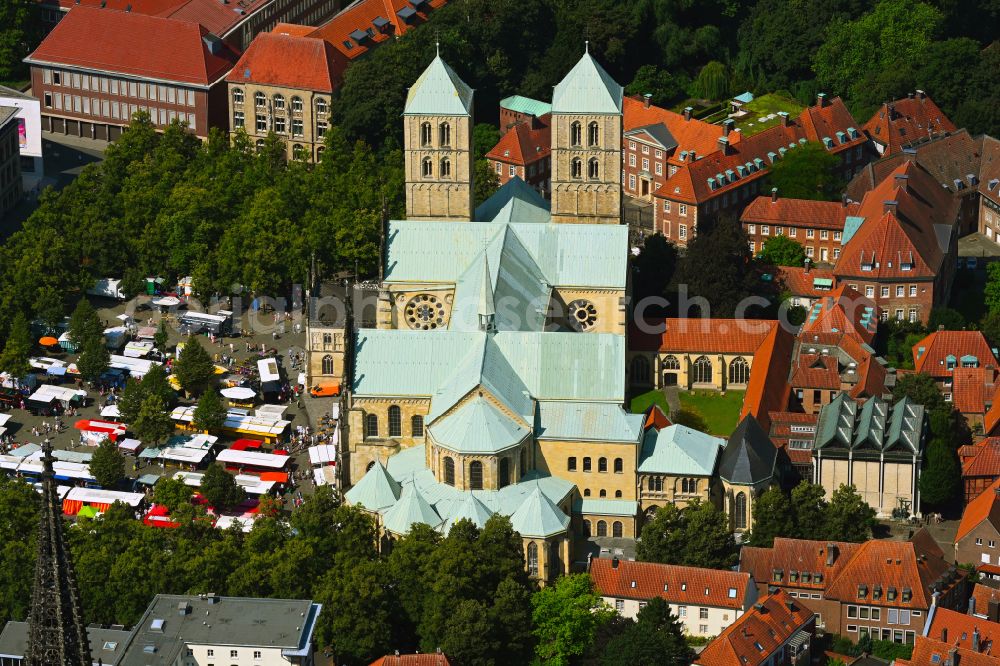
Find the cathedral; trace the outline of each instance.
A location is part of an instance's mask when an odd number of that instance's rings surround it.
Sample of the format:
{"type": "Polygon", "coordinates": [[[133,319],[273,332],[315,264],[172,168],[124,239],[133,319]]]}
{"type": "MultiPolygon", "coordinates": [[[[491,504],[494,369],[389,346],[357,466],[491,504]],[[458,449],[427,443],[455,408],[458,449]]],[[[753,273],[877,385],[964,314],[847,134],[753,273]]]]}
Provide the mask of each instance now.
{"type": "Polygon", "coordinates": [[[644,433],[643,416],[625,412],[626,308],[628,234],[621,222],[622,89],[587,52],[553,91],[552,205],[516,178],[478,207],[473,208],[473,91],[438,55],[408,91],[404,115],[407,220],[388,222],[375,328],[357,328],[350,346],[352,355],[347,395],[346,501],[373,514],[386,541],[406,533],[414,523],[424,523],[444,533],[463,517],[480,526],[494,513],[506,514],[523,538],[529,575],[543,582],[569,570],[575,539],[589,535],[635,537],[639,512],[637,477],[644,433]]]}

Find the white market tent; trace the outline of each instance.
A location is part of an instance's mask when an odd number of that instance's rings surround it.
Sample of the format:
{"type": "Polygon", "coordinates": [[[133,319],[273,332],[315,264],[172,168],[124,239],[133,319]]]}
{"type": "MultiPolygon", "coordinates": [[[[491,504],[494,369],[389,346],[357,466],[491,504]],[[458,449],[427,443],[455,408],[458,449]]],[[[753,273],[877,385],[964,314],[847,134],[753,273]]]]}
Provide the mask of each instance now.
{"type": "Polygon", "coordinates": [[[86,503],[90,503],[111,504],[115,502],[122,502],[134,508],[139,506],[145,496],[140,493],[134,493],[88,488],[75,487],[70,490],[64,499],[80,501],[86,503]]]}
{"type": "Polygon", "coordinates": [[[70,388],[46,384],[42,384],[34,393],[29,396],[29,400],[42,403],[50,403],[56,400],[67,403],[75,398],[85,398],[87,394],[84,390],[70,388]]]}
{"type": "Polygon", "coordinates": [[[127,356],[111,354],[109,366],[112,368],[124,370],[128,371],[132,377],[139,379],[143,377],[155,365],[160,365],[160,363],[146,359],[134,358],[127,356]]]}
{"type": "Polygon", "coordinates": [[[126,344],[123,353],[124,356],[131,358],[143,358],[149,354],[154,348],[154,344],[146,340],[141,341],[132,341],[126,344]]]}
{"type": "Polygon", "coordinates": [[[336,446],[325,444],[309,447],[308,450],[311,464],[316,465],[327,465],[336,463],[336,446]]]}
{"type": "MultiPolygon", "coordinates": [[[[265,481],[256,476],[245,474],[236,474],[235,479],[236,483],[246,491],[249,495],[262,495],[271,491],[277,483],[274,481],[265,481]]],[[[182,481],[187,485],[193,487],[200,487],[205,474],[198,472],[179,471],[173,477],[182,481]]]]}
{"type": "Polygon", "coordinates": [[[277,381],[281,380],[278,363],[275,358],[266,358],[258,361],[257,364],[261,382],[277,381]]]}
{"type": "MultiPolygon", "coordinates": [[[[223,425],[224,428],[236,433],[271,439],[280,435],[287,429],[291,421],[259,415],[249,415],[236,410],[229,410],[223,425]]],[[[189,425],[193,420],[194,407],[177,406],[171,413],[171,419],[189,425]]]]}
{"type": "Polygon", "coordinates": [[[251,451],[241,451],[230,449],[225,449],[218,454],[217,461],[221,463],[233,465],[242,465],[260,468],[267,468],[279,470],[285,467],[291,457],[287,455],[274,454],[251,451]]]}

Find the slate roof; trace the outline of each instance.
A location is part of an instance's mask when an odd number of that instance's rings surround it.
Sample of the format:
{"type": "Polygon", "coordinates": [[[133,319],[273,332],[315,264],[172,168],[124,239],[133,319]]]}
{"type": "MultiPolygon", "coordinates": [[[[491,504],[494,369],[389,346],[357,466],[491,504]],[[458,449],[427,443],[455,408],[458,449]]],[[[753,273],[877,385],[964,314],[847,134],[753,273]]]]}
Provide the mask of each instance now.
{"type": "Polygon", "coordinates": [[[196,22],[145,15],[140,13],[94,8],[80,5],[66,14],[25,61],[33,65],[57,65],[135,76],[150,80],[182,84],[205,88],[217,82],[231,69],[238,56],[232,49],[196,22]],[[214,54],[207,43],[215,44],[218,50],[214,54]]]}
{"type": "Polygon", "coordinates": [[[651,429],[645,434],[639,460],[638,472],[682,476],[712,476],[721,452],[726,443],[724,439],[705,434],[682,425],[675,424],[658,431],[651,429]]]}
{"type": "Polygon", "coordinates": [[[424,115],[457,116],[472,115],[473,91],[438,54],[409,89],[404,107],[403,115],[424,115]]]}
{"type": "Polygon", "coordinates": [[[747,415],[740,423],[730,436],[723,451],[719,464],[718,471],[720,478],[732,484],[752,485],[768,480],[774,476],[777,450],[772,442],[753,416],[747,415]]]}
{"type": "Polygon", "coordinates": [[[656,123],[642,126],[631,129],[624,132],[624,136],[628,139],[640,138],[641,139],[645,137],[645,141],[653,143],[666,151],[673,150],[679,145],[677,141],[670,132],[666,125],[662,123],[656,123]]]}
{"type": "Polygon", "coordinates": [[[953,373],[948,367],[948,357],[952,355],[955,369],[961,366],[959,359],[968,356],[976,357],[979,367],[989,366],[998,367],[1000,363],[981,331],[956,331],[938,330],[929,334],[912,347],[915,371],[925,373],[937,378],[951,377],[953,373]]]}
{"type": "Polygon", "coordinates": [[[286,35],[271,32],[257,35],[226,78],[227,82],[238,83],[252,83],[332,93],[339,77],[335,51],[329,43],[315,38],[286,35]],[[288,67],[289,63],[295,63],[295,67],[288,67]]]}
{"type": "Polygon", "coordinates": [[[606,72],[588,52],[576,64],[555,87],[553,94],[552,113],[559,114],[607,114],[618,115],[622,113],[623,88],[606,72]]]}
{"type": "Polygon", "coordinates": [[[901,99],[886,103],[864,124],[863,129],[873,141],[885,147],[883,155],[889,155],[916,141],[944,133],[957,131],[956,127],[927,94],[919,93],[913,97],[901,99]]]}
{"type": "Polygon", "coordinates": [[[800,630],[804,629],[814,621],[815,613],[800,601],[781,590],[762,599],[722,631],[719,636],[712,640],[696,658],[694,662],[695,666],[743,666],[747,664],[763,664],[800,630]]]}
{"type": "Polygon", "coordinates": [[[752,579],[750,574],[723,570],[623,560],[618,560],[617,564],[610,558],[597,557],[591,560],[589,570],[598,594],[605,597],[644,600],[660,597],[672,604],[710,606],[744,611],[749,605],[747,592],[751,590],[752,579]]]}

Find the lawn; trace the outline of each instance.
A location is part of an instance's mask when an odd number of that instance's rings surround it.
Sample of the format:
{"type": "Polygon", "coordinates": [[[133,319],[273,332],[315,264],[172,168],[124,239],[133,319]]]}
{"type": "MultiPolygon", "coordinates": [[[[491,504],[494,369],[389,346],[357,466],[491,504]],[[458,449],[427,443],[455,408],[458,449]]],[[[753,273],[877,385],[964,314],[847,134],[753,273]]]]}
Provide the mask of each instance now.
{"type": "Polygon", "coordinates": [[[744,391],[728,391],[724,394],[713,391],[680,391],[679,398],[683,409],[697,412],[704,418],[708,425],[710,434],[719,436],[728,437],[737,426],[740,412],[743,403],[744,391]]]}
{"type": "Polygon", "coordinates": [[[786,112],[793,117],[797,116],[804,108],[800,103],[781,93],[768,93],[755,98],[747,107],[749,115],[737,120],[736,125],[744,135],[749,136],[755,134],[779,123],[781,118],[776,115],[780,110],[786,112]],[[774,114],[773,118],[760,122],[759,119],[774,114]]]}
{"type": "Polygon", "coordinates": [[[662,391],[655,389],[639,395],[634,396],[630,404],[631,413],[644,413],[649,408],[651,404],[656,404],[663,410],[665,414],[669,414],[669,408],[662,391]]]}

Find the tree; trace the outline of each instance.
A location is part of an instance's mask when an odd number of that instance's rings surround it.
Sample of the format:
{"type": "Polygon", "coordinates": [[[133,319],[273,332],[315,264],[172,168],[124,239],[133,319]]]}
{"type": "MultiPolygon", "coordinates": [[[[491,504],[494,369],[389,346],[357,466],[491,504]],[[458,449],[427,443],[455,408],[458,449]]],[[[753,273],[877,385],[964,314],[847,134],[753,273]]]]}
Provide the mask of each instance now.
{"type": "Polygon", "coordinates": [[[496,172],[491,168],[488,160],[483,158],[475,161],[474,168],[475,172],[474,185],[474,206],[478,206],[491,197],[498,190],[500,183],[499,178],[496,172]]]}
{"type": "Polygon", "coordinates": [[[146,292],[146,277],[145,273],[136,267],[129,267],[124,273],[118,287],[126,300],[131,299],[146,292]]]}
{"type": "Polygon", "coordinates": [[[153,500],[156,504],[165,505],[172,514],[181,507],[189,504],[194,490],[182,480],[175,477],[163,477],[154,485],[153,500]]]}
{"type": "Polygon", "coordinates": [[[169,337],[169,332],[167,327],[166,320],[161,318],[153,339],[156,349],[162,352],[165,352],[167,348],[169,337]]]}
{"type": "Polygon", "coordinates": [[[316,600],[323,604],[324,610],[317,622],[317,639],[320,645],[330,647],[338,663],[369,663],[374,659],[389,652],[392,647],[392,612],[393,600],[389,588],[384,564],[379,561],[350,562],[343,558],[339,558],[318,585],[315,594],[316,600]]]}
{"type": "Polygon", "coordinates": [[[190,337],[185,343],[173,366],[174,373],[184,391],[190,394],[199,395],[215,382],[215,368],[212,359],[196,337],[190,337]]]}
{"type": "Polygon", "coordinates": [[[70,340],[80,349],[89,341],[99,338],[103,343],[103,326],[96,311],[87,298],[81,298],[70,318],[67,332],[70,340]]]}
{"type": "Polygon", "coordinates": [[[40,14],[42,9],[35,3],[28,0],[9,0],[0,5],[0,81],[11,82],[22,77],[26,78],[27,69],[23,60],[34,48],[40,42],[43,32],[40,14]]]}
{"type": "Polygon", "coordinates": [[[30,328],[24,314],[19,312],[15,317],[11,325],[3,350],[0,354],[0,372],[4,372],[19,380],[24,378],[32,371],[29,360],[32,344],[30,328]]]}
{"type": "Polygon", "coordinates": [[[169,413],[165,412],[166,406],[158,395],[152,394],[143,397],[136,415],[129,427],[146,446],[154,447],[168,438],[174,429],[174,425],[169,413]]]}
{"type": "Polygon", "coordinates": [[[759,496],[754,503],[753,522],[750,544],[754,546],[771,547],[775,537],[795,537],[796,533],[792,508],[789,499],[779,486],[772,486],[759,496]]]}
{"type": "Polygon", "coordinates": [[[950,406],[945,401],[939,390],[933,377],[925,373],[909,373],[899,376],[893,388],[893,400],[898,401],[905,397],[924,407],[927,412],[943,409],[950,410],[950,406]]]}
{"type": "Polygon", "coordinates": [[[103,335],[86,340],[78,357],[77,366],[81,377],[89,382],[93,382],[99,379],[103,373],[107,371],[110,364],[110,353],[105,343],[103,335]]]}
{"type": "Polygon", "coordinates": [[[689,408],[682,408],[670,415],[671,422],[675,424],[680,425],[702,432],[708,432],[709,428],[708,424],[704,417],[696,410],[689,408]]]}
{"type": "Polygon", "coordinates": [[[691,92],[696,96],[707,100],[722,101],[728,97],[729,89],[729,75],[724,64],[717,61],[711,61],[702,67],[691,86],[691,92]]]}
{"type": "Polygon", "coordinates": [[[669,606],[666,601],[659,597],[653,597],[638,613],[635,622],[628,623],[623,631],[609,641],[601,659],[602,666],[686,666],[692,662],[694,656],[686,642],[681,624],[678,618],[672,614],[669,606]]]}
{"type": "Polygon", "coordinates": [[[534,633],[538,641],[536,653],[540,663],[549,666],[566,666],[585,652],[593,640],[597,627],[608,619],[614,613],[594,590],[592,580],[588,574],[571,574],[557,580],[554,585],[546,586],[532,596],[534,633]]]}
{"type": "Polygon", "coordinates": [[[795,536],[805,539],[819,540],[825,538],[826,532],[826,515],[827,505],[824,488],[820,485],[803,480],[791,491],[791,505],[795,528],[795,536]]]}
{"type": "Polygon", "coordinates": [[[801,244],[787,236],[773,236],[763,243],[757,259],[768,265],[798,267],[803,266],[806,256],[804,248],[801,244]]]}
{"type": "Polygon", "coordinates": [[[487,123],[477,123],[473,128],[473,142],[474,158],[478,160],[483,158],[501,139],[501,131],[494,125],[487,123]]]}
{"type": "Polygon", "coordinates": [[[90,472],[101,487],[108,489],[114,489],[125,477],[125,458],[119,451],[117,445],[108,439],[104,439],[94,452],[89,465],[90,472]]]}
{"type": "Polygon", "coordinates": [[[927,328],[933,331],[942,328],[945,330],[964,330],[967,325],[965,318],[962,313],[954,309],[946,307],[938,307],[932,309],[929,317],[927,328]]]}
{"type": "Polygon", "coordinates": [[[988,311],[979,323],[979,328],[992,346],[1000,346],[1000,309],[988,311]]]}
{"type": "Polygon", "coordinates": [[[726,513],[718,508],[712,503],[696,499],[688,505],[683,514],[685,524],[685,551],[683,565],[716,569],[730,568],[736,564],[738,551],[726,513]]]}
{"type": "Polygon", "coordinates": [[[651,64],[645,64],[638,69],[632,81],[625,89],[625,93],[629,95],[640,95],[651,94],[651,104],[664,107],[683,97],[687,82],[686,77],[673,75],[668,71],[651,64]]]}
{"type": "Polygon", "coordinates": [[[476,600],[466,599],[458,602],[447,622],[447,628],[441,647],[443,652],[457,663],[473,666],[490,666],[497,664],[496,655],[501,652],[502,645],[496,640],[488,607],[476,600]]]}
{"type": "Polygon", "coordinates": [[[996,262],[991,262],[987,264],[987,278],[984,290],[984,301],[990,313],[995,313],[1000,312],[1000,263],[996,262]]]}
{"type": "Polygon", "coordinates": [[[637,548],[637,557],[639,561],[673,564],[680,564],[683,560],[685,548],[685,524],[681,511],[673,504],[667,504],[656,510],[651,520],[647,521],[641,531],[640,538],[637,548]]]}
{"type": "Polygon", "coordinates": [[[826,150],[822,144],[817,142],[808,142],[790,149],[771,166],[769,175],[771,186],[776,187],[781,196],[796,199],[821,200],[838,200],[845,185],[839,175],[840,159],[826,150]]]}
{"type": "Polygon", "coordinates": [[[871,539],[873,529],[876,524],[876,511],[865,502],[857,492],[854,486],[841,484],[833,493],[826,511],[826,538],[834,540],[860,543],[871,539]]]}
{"type": "Polygon", "coordinates": [[[209,465],[204,474],[200,488],[200,492],[210,506],[220,512],[227,510],[239,504],[247,497],[243,488],[237,484],[234,476],[225,470],[221,464],[216,462],[209,465]]]}
{"type": "Polygon", "coordinates": [[[961,468],[956,451],[946,440],[939,437],[933,437],[927,447],[924,469],[920,478],[919,483],[922,501],[927,505],[936,509],[947,509],[951,503],[961,497],[961,468]]]}
{"type": "MultiPolygon", "coordinates": [[[[728,318],[736,315],[738,309],[747,297],[751,295],[758,282],[749,248],[749,240],[736,218],[724,217],[714,221],[707,219],[699,223],[698,234],[688,244],[687,252],[679,267],[676,280],[679,286],[687,285],[688,297],[701,297],[707,301],[709,311],[697,304],[684,308],[683,298],[679,298],[680,317],[705,316],[728,318]]],[[[748,316],[751,312],[741,312],[741,316],[748,316]]]]}
{"type": "Polygon", "coordinates": [[[226,416],[226,407],[217,391],[213,388],[209,388],[201,394],[193,414],[193,427],[207,432],[217,430],[224,424],[226,416]]]}
{"type": "Polygon", "coordinates": [[[31,602],[32,576],[23,575],[25,571],[31,570],[37,558],[37,548],[36,539],[41,501],[40,495],[24,479],[10,479],[3,475],[0,479],[0,554],[0,618],[18,620],[26,619],[31,602]]]}
{"type": "Polygon", "coordinates": [[[646,237],[639,255],[633,261],[634,282],[633,297],[640,315],[647,314],[654,317],[657,309],[651,304],[642,303],[645,298],[663,298],[677,265],[677,248],[661,234],[657,233],[646,237]]]}

